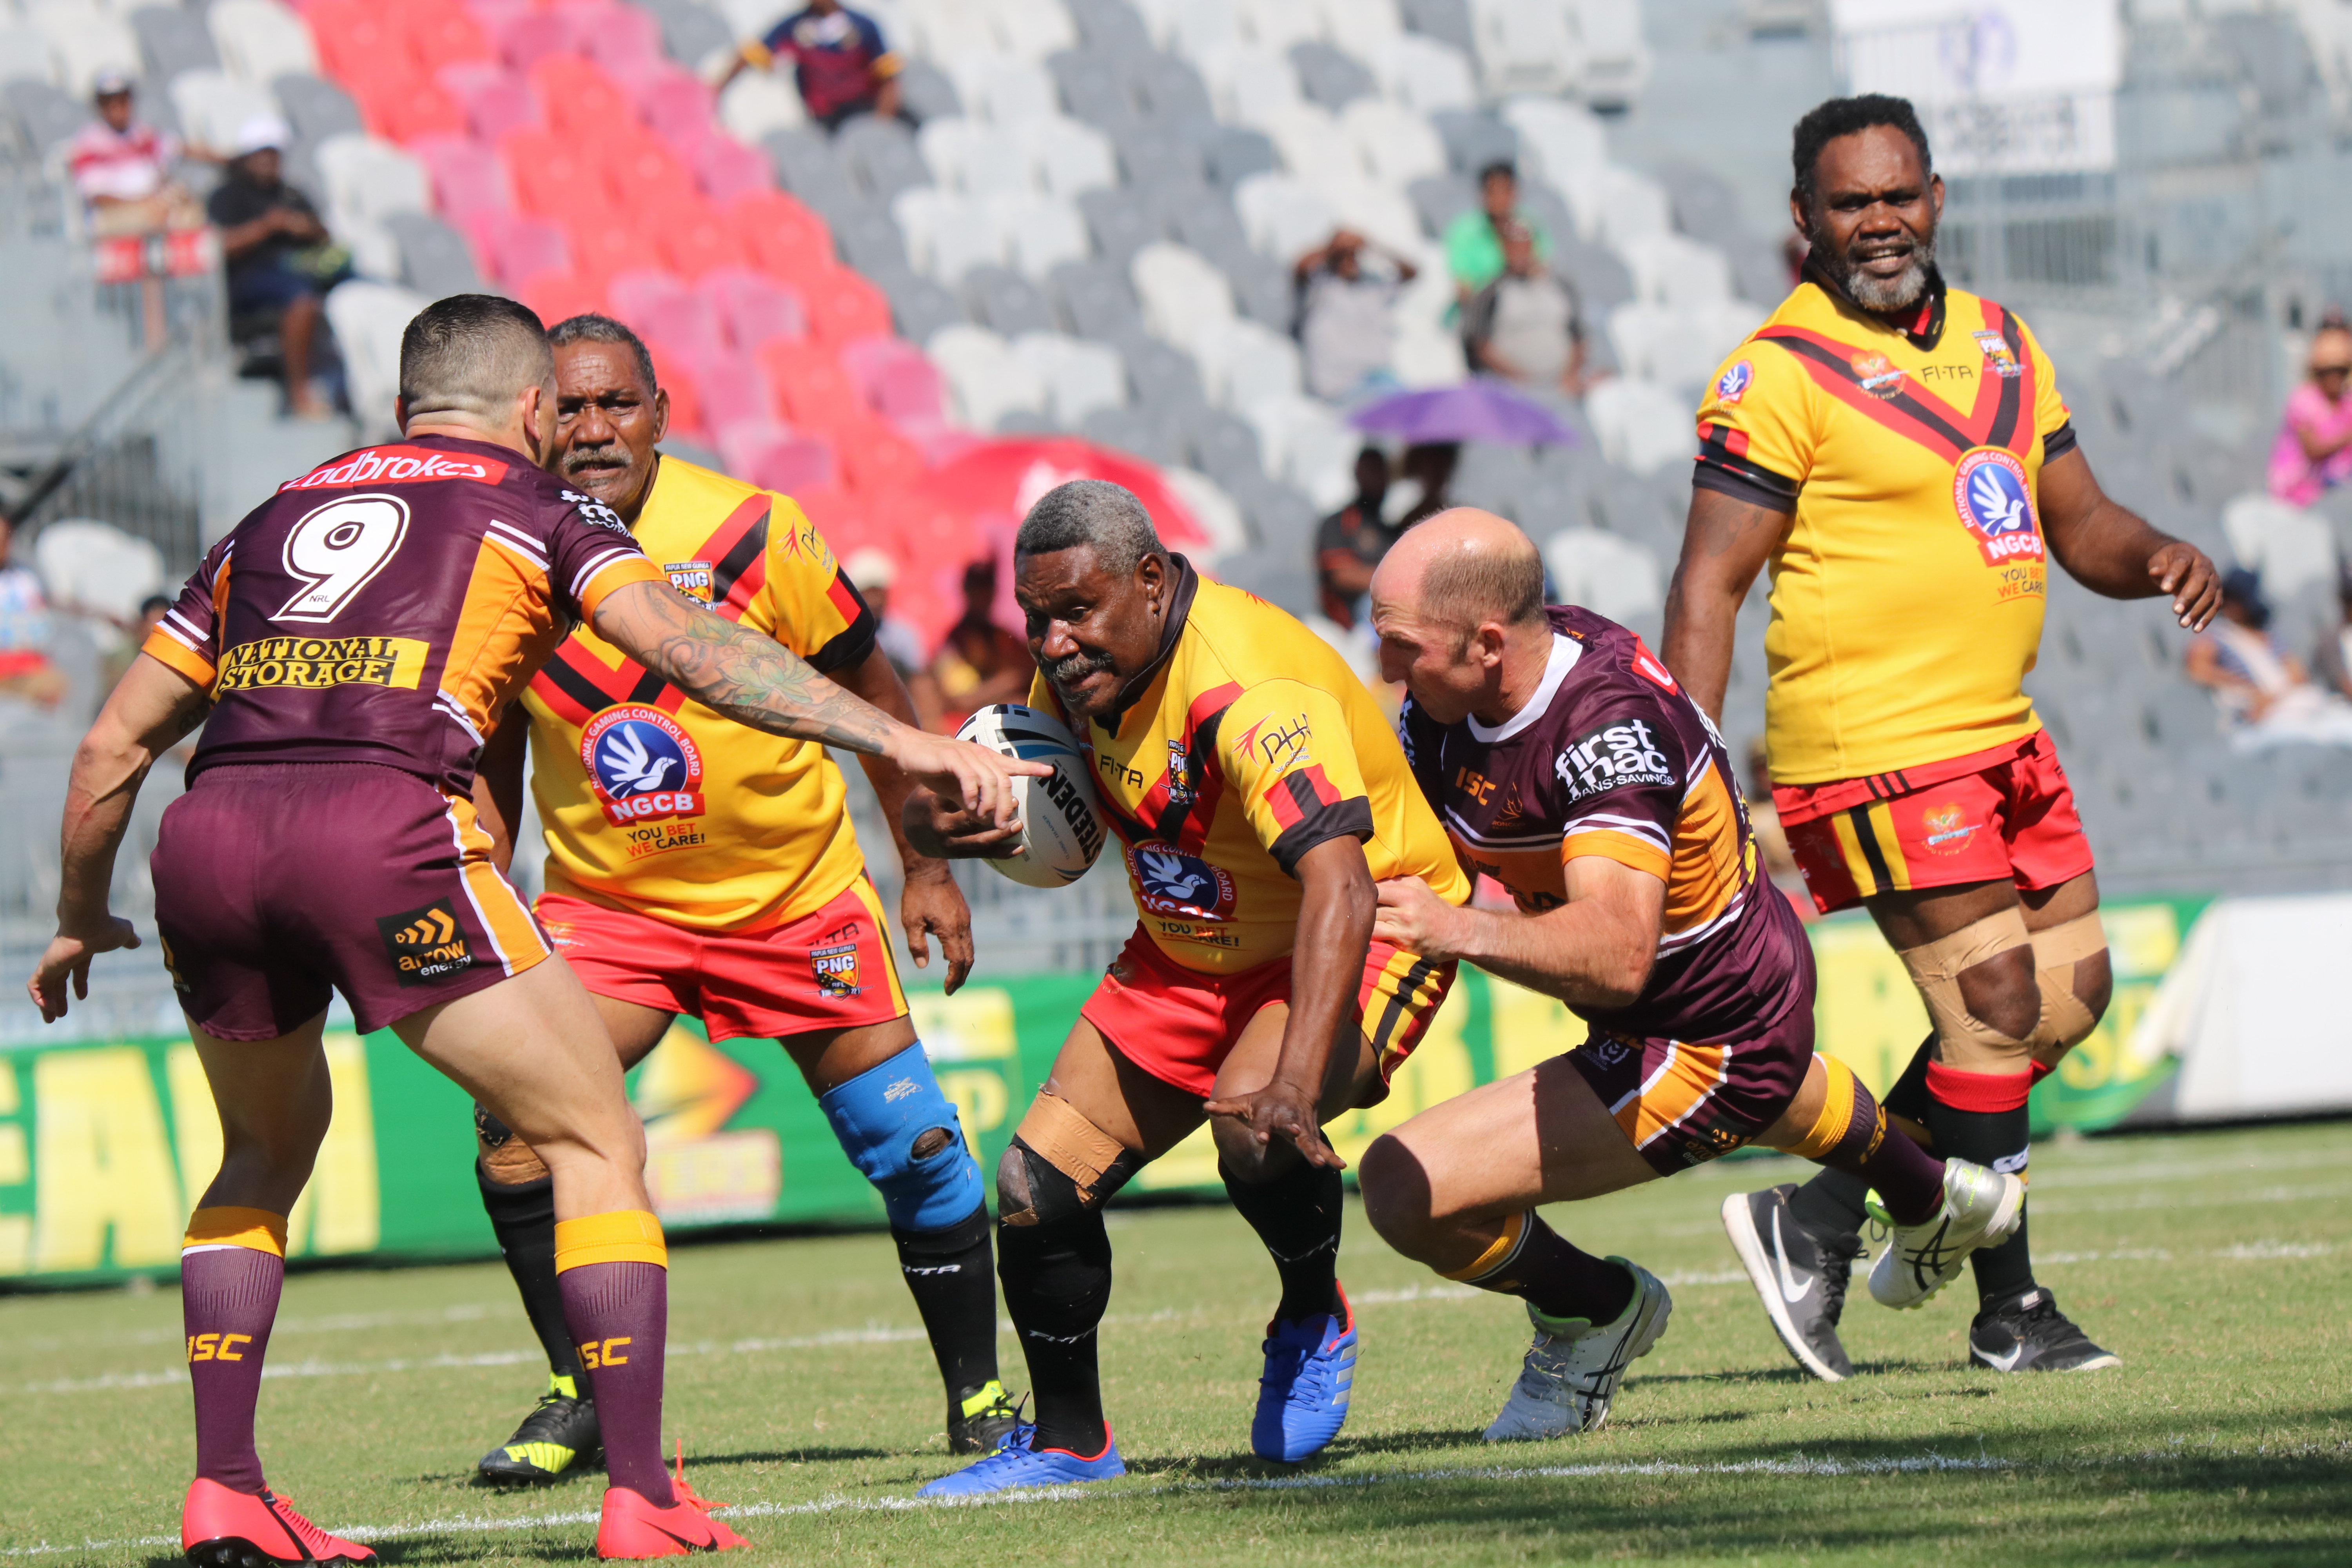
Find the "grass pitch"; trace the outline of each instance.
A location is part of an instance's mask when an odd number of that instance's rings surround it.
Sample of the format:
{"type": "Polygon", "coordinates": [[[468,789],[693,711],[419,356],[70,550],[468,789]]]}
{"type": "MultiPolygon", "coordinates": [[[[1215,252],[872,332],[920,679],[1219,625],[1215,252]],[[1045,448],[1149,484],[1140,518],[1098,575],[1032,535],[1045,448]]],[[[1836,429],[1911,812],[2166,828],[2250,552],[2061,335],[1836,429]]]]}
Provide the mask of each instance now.
{"type": "MultiPolygon", "coordinates": [[[[1245,1442],[1273,1271],[1244,1224],[1222,1207],[1114,1213],[1118,1277],[1103,1347],[1109,1408],[1131,1473],[1127,1480],[971,1507],[908,1506],[915,1487],[947,1469],[936,1378],[885,1236],[681,1247],[673,1258],[668,1421],[702,1492],[727,1501],[758,1563],[1480,1563],[1632,1560],[1681,1563],[2044,1564],[2192,1560],[2314,1564],[2352,1563],[2352,1128],[2326,1126],[2099,1141],[2036,1151],[2032,1230],[2046,1285],[2126,1366],[2107,1373],[2003,1378],[1964,1367],[1967,1281],[1915,1314],[1879,1310],[1855,1281],[1846,1342],[1864,1376],[1833,1387],[1802,1378],[1776,1343],[1717,1226],[1716,1206],[1731,1190],[1802,1175],[1794,1161],[1715,1166],[1550,1216],[1583,1246],[1633,1256],[1669,1281],[1677,1307],[1665,1339],[1632,1371],[1603,1432],[1554,1442],[1491,1447],[1477,1440],[1516,1373],[1528,1334],[1517,1304],[1448,1286],[1389,1253],[1353,1215],[1343,1260],[1365,1342],[1349,1428],[1320,1460],[1292,1471],[1254,1460],[1245,1442]]],[[[475,1266],[390,1272],[310,1272],[289,1280],[260,1415],[270,1479],[321,1523],[375,1543],[388,1563],[579,1562],[591,1556],[601,1475],[521,1495],[474,1488],[469,1467],[525,1410],[540,1379],[536,1352],[502,1269],[475,1266]]],[[[173,1290],[0,1299],[0,1556],[37,1564],[174,1562],[177,1504],[194,1459],[173,1290]]],[[[1007,1384],[1024,1384],[1008,1331],[1007,1384]]]]}

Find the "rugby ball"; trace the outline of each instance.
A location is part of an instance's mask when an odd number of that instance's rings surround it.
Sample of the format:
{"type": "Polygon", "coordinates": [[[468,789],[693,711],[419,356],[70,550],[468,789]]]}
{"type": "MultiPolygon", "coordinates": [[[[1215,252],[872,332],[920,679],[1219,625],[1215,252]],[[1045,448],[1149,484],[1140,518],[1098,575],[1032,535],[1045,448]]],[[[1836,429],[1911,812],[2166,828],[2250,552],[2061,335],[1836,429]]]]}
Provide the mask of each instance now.
{"type": "Polygon", "coordinates": [[[1053,715],[1023,705],[998,704],[977,710],[961,725],[957,737],[1010,756],[1049,763],[1055,771],[1047,777],[1023,777],[1013,780],[1025,854],[985,862],[1009,879],[1033,888],[1060,888],[1078,879],[1091,868],[1103,847],[1106,831],[1091,783],[1089,760],[1067,729],[1053,715]]]}

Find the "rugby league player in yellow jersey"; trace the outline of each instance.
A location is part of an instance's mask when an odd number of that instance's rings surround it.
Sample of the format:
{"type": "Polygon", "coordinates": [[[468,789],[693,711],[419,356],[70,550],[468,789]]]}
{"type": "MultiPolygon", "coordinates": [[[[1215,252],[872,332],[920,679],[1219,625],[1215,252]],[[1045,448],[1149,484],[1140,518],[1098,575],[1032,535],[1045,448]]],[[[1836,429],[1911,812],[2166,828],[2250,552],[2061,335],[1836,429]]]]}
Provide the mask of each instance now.
{"type": "MultiPolygon", "coordinates": [[[[1906,100],[1874,96],[1826,101],[1796,126],[1791,216],[1812,244],[1804,280],[1723,366],[1698,414],[1701,444],[1684,550],[1667,606],[1664,659],[1703,707],[1719,716],[1738,609],[1760,568],[1772,566],[1766,736],[1776,806],[1815,903],[1825,912],[1863,903],[1900,955],[1922,994],[1934,1031],[1885,1100],[1943,1155],[2023,1173],[2031,1086],[2095,1026],[2111,991],[2091,855],[2056,752],[2021,686],[2042,635],[2050,557],[2092,590],[2117,599],[2165,595],[2182,626],[2201,629],[2219,602],[2212,563],[2104,496],[2076,443],[2050,361],[2021,321],[1998,304],[1946,286],[1933,262],[1944,191],[1916,114],[1906,100]]],[[[1832,1381],[1851,1372],[1835,1331],[1864,1208],[1863,1183],[1828,1171],[1806,1184],[1727,1200],[1724,1221],[1784,1344],[1808,1370],[1832,1381]]],[[[1969,1336],[1972,1361],[2000,1371],[2084,1370],[2116,1364],[2034,1283],[2023,1226],[2010,1243],[1972,1254],[1981,1305],[1969,1336]]]]}
{"type": "MultiPolygon", "coordinates": [[[[480,775],[492,820],[519,820],[527,735],[531,784],[548,848],[546,885],[534,911],[594,998],[625,1067],[647,1055],[680,1013],[700,1017],[710,1038],[775,1037],[808,1083],[849,1159],[877,1187],[946,1387],[950,1451],[984,1452],[1014,1426],[1014,1409],[996,1378],[995,1299],[983,1183],[908,1020],[882,911],[845,809],[845,780],[821,747],[732,726],[583,626],[535,677],[487,747],[480,775]]],[[[553,465],[567,481],[608,504],[680,593],[782,644],[882,711],[912,724],[910,698],[875,639],[875,619],[793,501],[657,452],[668,409],[644,345],[618,321],[583,315],[554,328],[559,414],[553,465]]],[[[595,1447],[597,1426],[557,1309],[547,1173],[535,1154],[485,1112],[478,1112],[480,1188],[506,1258],[551,1363],[550,1393],[478,1468],[494,1482],[545,1482],[595,1447]]],[[[909,783],[892,763],[866,770],[889,816],[906,876],[899,914],[919,965],[939,936],[952,992],[972,964],[970,914],[943,862],[913,853],[896,825],[909,783]]]]}
{"type": "MultiPolygon", "coordinates": [[[[923,1489],[940,1497],[1105,1479],[1125,1473],[1102,1410],[1095,1342],[1112,1279],[1101,1205],[1139,1169],[1210,1119],[1227,1191],[1273,1255],[1283,1289],[1269,1331],[1251,1446],[1261,1457],[1295,1463],[1331,1442],[1345,1417],[1357,1342],[1352,1314],[1336,1279],[1342,1163],[1320,1136],[1320,1123],[1380,1100],[1449,988],[1454,969],[1374,938],[1375,881],[1413,875],[1440,900],[1460,904],[1470,889],[1382,711],[1334,651],[1288,615],[1243,592],[1208,581],[1163,549],[1140,502],[1119,486],[1081,479],[1053,489],[1033,507],[1015,538],[1015,589],[1040,673],[1030,701],[1066,722],[1089,757],[1105,816],[1121,842],[1140,917],[1138,930],[1083,1010],[997,1171],[1003,1283],[1036,1393],[1036,1425],[993,1455],[923,1489]]],[[[928,853],[998,854],[1006,833],[916,794],[908,805],[909,834],[928,853]]]]}

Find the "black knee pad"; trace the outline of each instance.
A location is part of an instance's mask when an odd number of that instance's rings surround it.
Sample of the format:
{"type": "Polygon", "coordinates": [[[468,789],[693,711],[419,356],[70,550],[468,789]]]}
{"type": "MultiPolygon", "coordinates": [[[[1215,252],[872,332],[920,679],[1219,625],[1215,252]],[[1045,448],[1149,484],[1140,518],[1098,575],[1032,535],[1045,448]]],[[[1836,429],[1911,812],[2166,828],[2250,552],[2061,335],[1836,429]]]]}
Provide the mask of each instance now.
{"type": "Polygon", "coordinates": [[[512,1139],[513,1133],[509,1128],[485,1107],[477,1102],[474,1107],[474,1121],[478,1140],[485,1147],[496,1149],[502,1146],[512,1139]]]}
{"type": "Polygon", "coordinates": [[[1076,1176],[1055,1165],[1017,1134],[998,1164],[997,1180],[1000,1221],[1010,1228],[1054,1224],[1098,1208],[1130,1179],[1144,1162],[1130,1152],[1123,1152],[1084,1187],[1076,1176]]]}

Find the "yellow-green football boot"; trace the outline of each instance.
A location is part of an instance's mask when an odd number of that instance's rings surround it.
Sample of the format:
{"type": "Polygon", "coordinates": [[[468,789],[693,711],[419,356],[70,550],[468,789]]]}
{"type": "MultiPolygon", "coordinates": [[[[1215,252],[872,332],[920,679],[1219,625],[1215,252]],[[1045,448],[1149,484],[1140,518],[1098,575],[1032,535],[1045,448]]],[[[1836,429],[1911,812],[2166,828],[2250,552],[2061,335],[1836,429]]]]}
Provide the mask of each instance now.
{"type": "Polygon", "coordinates": [[[551,1374],[549,1389],[506,1442],[484,1457],[477,1467],[481,1477],[491,1484],[504,1486],[549,1484],[578,1468],[593,1468],[601,1456],[601,1442],[593,1399],[581,1396],[574,1378],[551,1374]]]}

